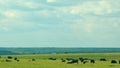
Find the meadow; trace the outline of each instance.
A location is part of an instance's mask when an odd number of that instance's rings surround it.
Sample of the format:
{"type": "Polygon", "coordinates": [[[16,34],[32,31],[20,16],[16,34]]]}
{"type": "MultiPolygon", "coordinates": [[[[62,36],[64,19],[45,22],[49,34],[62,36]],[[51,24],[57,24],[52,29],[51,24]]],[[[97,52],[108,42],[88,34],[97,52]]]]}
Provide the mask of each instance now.
{"type": "Polygon", "coordinates": [[[82,53],[78,54],[36,54],[20,55],[10,55],[8,56],[17,57],[20,61],[18,62],[13,59],[9,59],[11,60],[11,62],[7,62],[4,60],[6,60],[8,55],[2,55],[0,59],[0,68],[119,68],[120,66],[120,64],[119,63],[115,64],[111,64],[111,60],[116,60],[116,61],[120,60],[120,53],[82,53]],[[70,61],[62,62],[61,63],[61,58],[72,58],[77,59],[81,57],[86,58],[93,59],[96,61],[94,62],[96,63],[92,64],[89,62],[85,64],[84,64],[79,61],[79,62],[77,65],[76,63],[72,64],[68,64],[66,63],[70,61]],[[51,60],[47,59],[49,58],[52,57],[57,58],[57,60],[51,60]],[[101,61],[98,59],[103,58],[107,59],[107,61],[101,61]],[[30,60],[33,59],[34,57],[35,61],[30,60]]]}

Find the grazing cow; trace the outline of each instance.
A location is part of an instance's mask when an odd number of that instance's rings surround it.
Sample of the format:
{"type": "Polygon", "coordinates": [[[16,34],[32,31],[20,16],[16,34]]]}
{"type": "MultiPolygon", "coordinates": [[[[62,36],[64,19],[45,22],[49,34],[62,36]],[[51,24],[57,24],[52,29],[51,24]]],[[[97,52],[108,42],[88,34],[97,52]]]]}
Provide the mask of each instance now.
{"type": "Polygon", "coordinates": [[[32,60],[33,61],[35,61],[34,57],[32,60]]]}
{"type": "Polygon", "coordinates": [[[13,59],[18,62],[21,61],[16,57],[13,59]]]}
{"type": "Polygon", "coordinates": [[[119,59],[119,63],[120,65],[120,61],[119,59]]]}
{"type": "Polygon", "coordinates": [[[78,65],[78,60],[72,60],[71,62],[67,62],[67,64],[72,64],[77,63],[78,65]]]}
{"type": "Polygon", "coordinates": [[[16,61],[19,62],[21,60],[17,59],[16,61]]]}
{"type": "Polygon", "coordinates": [[[118,62],[116,60],[112,60],[111,62],[112,64],[116,64],[118,62]]]}
{"type": "Polygon", "coordinates": [[[83,61],[83,64],[85,64],[89,61],[83,61]]]}
{"type": "Polygon", "coordinates": [[[19,58],[15,57],[14,60],[17,60],[19,58]]]}
{"type": "Polygon", "coordinates": [[[50,60],[56,60],[56,58],[47,58],[50,60]]]}
{"type": "Polygon", "coordinates": [[[7,60],[4,61],[8,62],[12,62],[12,60],[5,59],[7,60]]]}
{"type": "Polygon", "coordinates": [[[72,60],[73,63],[77,63],[78,65],[78,60],[72,60]]]}
{"type": "Polygon", "coordinates": [[[95,62],[96,61],[92,59],[92,60],[89,61],[94,64],[95,62]]]}
{"type": "Polygon", "coordinates": [[[101,58],[100,61],[108,61],[104,58],[101,58]]]}
{"type": "Polygon", "coordinates": [[[11,56],[6,57],[9,59],[10,59],[14,58],[11,56]]]}

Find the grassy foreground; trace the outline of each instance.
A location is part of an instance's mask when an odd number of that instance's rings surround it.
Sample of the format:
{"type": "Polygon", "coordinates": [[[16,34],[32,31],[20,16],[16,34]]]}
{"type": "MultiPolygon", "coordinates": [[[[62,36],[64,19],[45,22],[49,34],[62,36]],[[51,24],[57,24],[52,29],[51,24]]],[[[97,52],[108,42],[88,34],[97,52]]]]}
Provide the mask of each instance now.
{"type": "Polygon", "coordinates": [[[116,63],[118,64],[111,64],[110,61],[113,60],[113,59],[118,61],[119,59],[120,61],[120,53],[93,53],[89,54],[85,53],[83,54],[48,54],[32,55],[12,55],[12,57],[18,57],[20,61],[21,62],[17,62],[13,60],[11,61],[13,62],[6,62],[5,59],[7,59],[7,56],[2,56],[2,58],[0,58],[0,68],[119,68],[120,66],[120,64],[116,63]],[[71,58],[78,59],[80,57],[93,59],[97,62],[94,64],[92,64],[89,62],[85,64],[82,64],[79,60],[79,64],[67,64],[67,62],[61,62],[61,60],[59,59],[64,58],[71,58]],[[49,60],[47,59],[51,57],[54,57],[58,59],[54,61],[53,60],[49,60]],[[108,60],[104,62],[98,60],[101,58],[105,58],[108,60]],[[34,58],[37,60],[35,61],[31,61],[32,58],[34,58]]]}

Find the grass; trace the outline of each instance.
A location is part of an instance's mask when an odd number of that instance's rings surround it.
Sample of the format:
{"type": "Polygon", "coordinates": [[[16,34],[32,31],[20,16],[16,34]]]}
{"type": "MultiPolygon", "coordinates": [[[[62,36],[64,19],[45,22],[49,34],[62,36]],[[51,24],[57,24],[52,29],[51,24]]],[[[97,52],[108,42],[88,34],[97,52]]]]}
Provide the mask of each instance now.
{"type": "Polygon", "coordinates": [[[20,62],[15,62],[17,61],[12,60],[12,62],[5,62],[5,59],[7,59],[7,55],[2,56],[2,58],[0,58],[0,68],[119,68],[120,66],[120,64],[112,64],[109,62],[113,59],[118,61],[119,59],[120,61],[120,53],[84,53],[80,54],[48,54],[32,55],[11,55],[14,57],[18,57],[20,60],[20,62]],[[79,64],[68,64],[65,62],[66,63],[61,62],[61,60],[59,59],[64,58],[69,58],[67,57],[77,59],[80,57],[86,58],[95,59],[96,63],[94,64],[92,64],[89,62],[85,64],[82,64],[80,61],[79,64]],[[100,58],[105,58],[109,61],[103,62],[99,61],[100,58]],[[58,59],[54,61],[53,60],[49,60],[47,59],[51,57],[55,57],[58,59]],[[34,58],[37,60],[35,61],[31,61],[32,58],[34,58]]]}

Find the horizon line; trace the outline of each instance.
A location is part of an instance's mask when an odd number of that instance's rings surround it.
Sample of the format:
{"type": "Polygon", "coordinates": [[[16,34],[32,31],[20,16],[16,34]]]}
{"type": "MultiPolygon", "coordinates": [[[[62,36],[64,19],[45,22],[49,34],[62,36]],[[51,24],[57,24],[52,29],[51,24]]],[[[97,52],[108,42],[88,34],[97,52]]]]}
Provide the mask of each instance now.
{"type": "Polygon", "coordinates": [[[120,48],[120,47],[0,47],[1,48],[120,48]]]}

